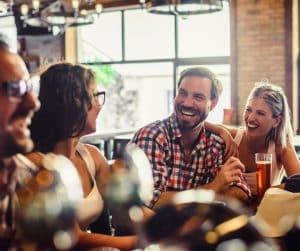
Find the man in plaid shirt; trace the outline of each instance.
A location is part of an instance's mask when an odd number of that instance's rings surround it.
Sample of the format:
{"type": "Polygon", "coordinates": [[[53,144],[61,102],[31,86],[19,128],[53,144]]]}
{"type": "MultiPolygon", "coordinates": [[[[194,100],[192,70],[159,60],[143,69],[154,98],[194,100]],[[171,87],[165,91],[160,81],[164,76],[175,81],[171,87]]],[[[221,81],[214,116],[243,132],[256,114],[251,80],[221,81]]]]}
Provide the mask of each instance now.
{"type": "Polygon", "coordinates": [[[178,90],[175,100],[175,112],[165,119],[161,121],[154,122],[140,129],[134,136],[131,142],[137,144],[146,154],[153,168],[154,188],[153,197],[148,206],[154,209],[169,201],[176,192],[191,189],[203,188],[212,189],[218,193],[223,193],[237,198],[243,201],[247,201],[251,196],[249,188],[242,176],[244,170],[244,166],[236,157],[231,157],[225,162],[224,155],[225,145],[223,140],[205,128],[204,122],[210,111],[216,106],[219,97],[222,91],[222,87],[220,82],[216,77],[214,73],[207,69],[198,67],[200,68],[191,68],[182,72],[178,83],[178,90]]]}

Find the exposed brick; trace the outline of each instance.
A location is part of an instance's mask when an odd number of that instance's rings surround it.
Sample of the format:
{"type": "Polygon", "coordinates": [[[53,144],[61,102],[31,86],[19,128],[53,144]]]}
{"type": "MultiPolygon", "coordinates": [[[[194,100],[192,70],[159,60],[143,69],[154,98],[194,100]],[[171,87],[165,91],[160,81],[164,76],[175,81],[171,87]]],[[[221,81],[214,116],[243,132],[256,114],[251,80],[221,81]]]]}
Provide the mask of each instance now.
{"type": "Polygon", "coordinates": [[[233,34],[237,37],[232,39],[236,44],[236,67],[237,71],[236,75],[237,91],[237,108],[239,121],[237,122],[242,124],[242,119],[243,109],[248,95],[255,82],[266,79],[273,83],[284,87],[285,77],[286,72],[285,67],[286,60],[285,49],[285,17],[284,0],[261,0],[257,1],[235,0],[236,15],[236,29],[233,34]]]}

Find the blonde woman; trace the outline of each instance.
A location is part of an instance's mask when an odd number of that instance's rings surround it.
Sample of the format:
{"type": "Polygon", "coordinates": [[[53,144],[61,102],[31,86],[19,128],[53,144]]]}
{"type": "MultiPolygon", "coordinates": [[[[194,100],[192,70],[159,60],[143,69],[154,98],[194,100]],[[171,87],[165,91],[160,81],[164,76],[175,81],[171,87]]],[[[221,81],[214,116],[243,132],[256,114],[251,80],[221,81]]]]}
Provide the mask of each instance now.
{"type": "MultiPolygon", "coordinates": [[[[300,173],[300,166],[293,144],[293,134],[288,104],[287,99],[281,87],[279,87],[267,82],[257,82],[248,97],[243,116],[244,124],[243,128],[228,128],[224,131],[225,126],[218,126],[206,124],[207,127],[223,136],[228,130],[238,147],[239,159],[245,164],[246,172],[245,177],[252,183],[252,180],[255,183],[255,173],[256,169],[255,160],[255,153],[261,152],[272,153],[272,160],[271,185],[279,185],[285,175],[289,176],[300,173]]],[[[252,193],[256,195],[256,184],[248,184],[252,187],[252,193]]]]}

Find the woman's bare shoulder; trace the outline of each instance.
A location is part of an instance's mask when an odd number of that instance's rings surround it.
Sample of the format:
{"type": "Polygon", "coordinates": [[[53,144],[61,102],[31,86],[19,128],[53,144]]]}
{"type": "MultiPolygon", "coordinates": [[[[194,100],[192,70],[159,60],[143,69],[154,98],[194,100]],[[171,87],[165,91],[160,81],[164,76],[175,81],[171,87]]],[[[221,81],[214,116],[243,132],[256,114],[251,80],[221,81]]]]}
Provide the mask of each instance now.
{"type": "Polygon", "coordinates": [[[296,152],[294,146],[290,143],[292,142],[287,142],[287,146],[283,148],[282,146],[278,145],[276,145],[275,149],[278,161],[283,164],[288,176],[300,173],[300,163],[296,152]]]}
{"type": "Polygon", "coordinates": [[[105,158],[103,152],[96,146],[89,144],[83,144],[92,156],[94,159],[94,156],[99,157],[105,158]]]}
{"type": "Polygon", "coordinates": [[[107,168],[108,164],[107,160],[102,151],[97,147],[93,145],[89,144],[84,144],[84,145],[89,152],[94,161],[96,169],[103,167],[107,168]]]}

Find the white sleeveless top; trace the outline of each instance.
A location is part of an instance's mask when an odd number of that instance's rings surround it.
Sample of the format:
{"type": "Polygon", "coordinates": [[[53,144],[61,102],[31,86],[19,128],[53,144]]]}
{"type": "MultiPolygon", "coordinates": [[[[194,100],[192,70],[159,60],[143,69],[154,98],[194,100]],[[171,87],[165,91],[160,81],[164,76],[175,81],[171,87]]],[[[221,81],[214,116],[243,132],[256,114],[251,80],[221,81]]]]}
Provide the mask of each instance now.
{"type": "MultiPolygon", "coordinates": [[[[267,153],[271,153],[272,154],[271,181],[271,186],[279,185],[285,175],[285,169],[281,166],[278,165],[277,160],[275,148],[275,142],[273,141],[271,141],[268,148],[267,153]]],[[[240,128],[237,132],[235,137],[234,140],[239,147],[239,145],[243,137],[245,132],[244,129],[240,128]]],[[[255,175],[255,181],[256,179],[256,174],[254,171],[253,173],[249,173],[245,175],[247,181],[247,176],[255,175]]],[[[252,177],[248,177],[249,180],[252,177]]]]}
{"type": "Polygon", "coordinates": [[[82,230],[86,230],[89,225],[98,218],[98,216],[102,213],[103,207],[103,200],[97,186],[95,179],[96,170],[95,169],[95,165],[94,161],[89,152],[83,144],[79,143],[76,150],[81,157],[84,161],[90,174],[93,185],[92,189],[89,194],[80,201],[77,207],[77,219],[80,226],[82,230]]]}

